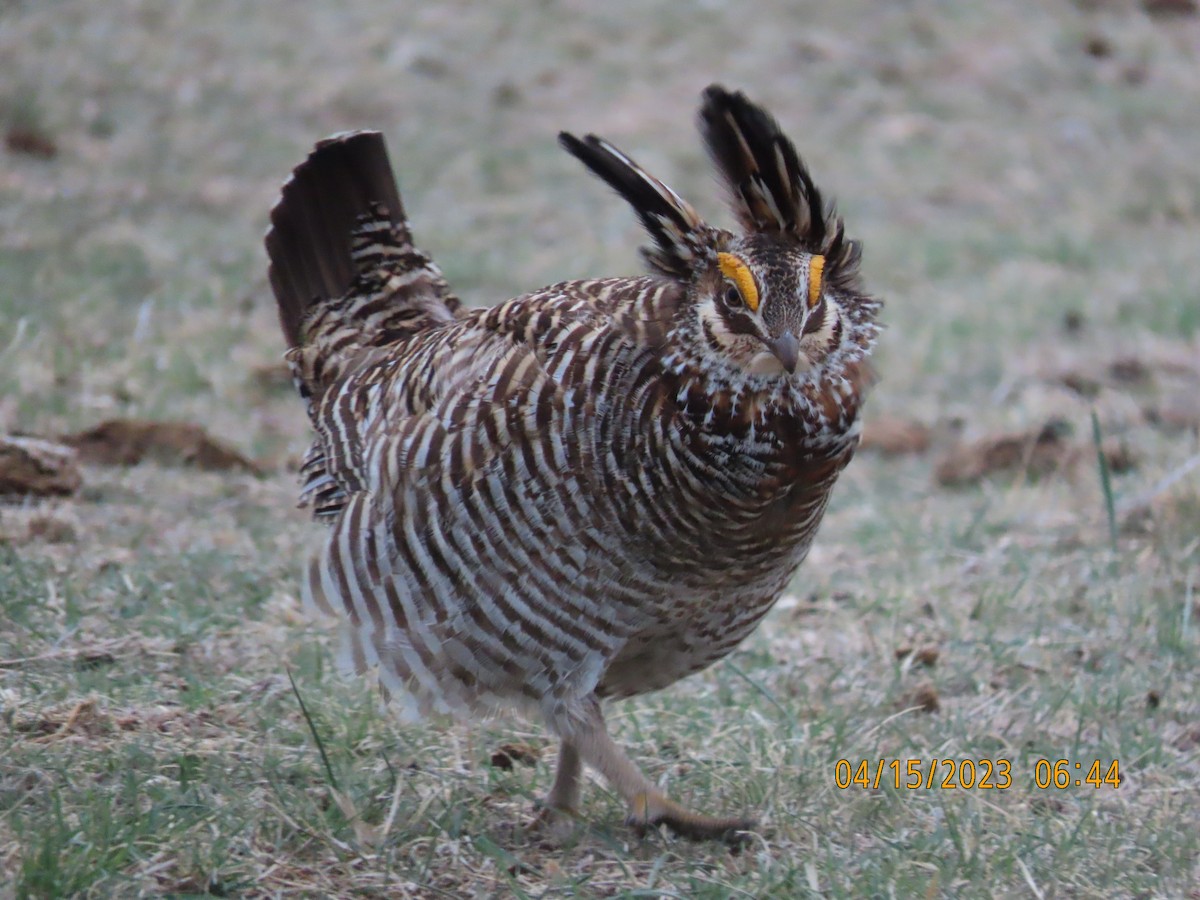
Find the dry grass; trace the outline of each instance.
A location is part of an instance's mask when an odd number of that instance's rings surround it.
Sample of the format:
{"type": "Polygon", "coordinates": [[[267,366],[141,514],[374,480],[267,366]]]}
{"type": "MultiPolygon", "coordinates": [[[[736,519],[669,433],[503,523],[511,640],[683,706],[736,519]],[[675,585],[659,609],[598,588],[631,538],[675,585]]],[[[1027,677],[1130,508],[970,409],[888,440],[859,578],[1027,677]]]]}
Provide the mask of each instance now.
{"type": "Polygon", "coordinates": [[[282,11],[267,3],[0,3],[0,123],[7,136],[0,176],[0,431],[63,435],[117,416],[197,422],[261,464],[265,475],[210,473],[149,463],[123,470],[86,466],[84,491],[70,500],[0,507],[0,892],[7,895],[780,896],[1181,896],[1200,883],[1200,470],[1198,458],[1200,152],[1200,17],[1151,18],[1135,4],[787,4],[343,4],[282,11]],[[872,412],[931,425],[933,448],[907,457],[864,453],[846,473],[818,545],[786,602],[731,661],[661,694],[613,710],[621,739],[650,770],[695,806],[762,812],[762,834],[741,854],[625,832],[618,801],[597,785],[585,801],[589,824],[567,848],[545,848],[519,829],[549,778],[553,749],[531,724],[402,728],[379,714],[369,690],[333,675],[326,638],[296,612],[296,574],[315,529],[293,510],[293,464],[307,437],[297,400],[269,375],[281,351],[258,242],[279,182],[319,136],[347,127],[378,126],[388,134],[418,236],[472,301],[492,302],[558,278],[634,271],[636,233],[627,211],[553,145],[556,130],[598,131],[627,147],[715,218],[719,207],[690,123],[698,91],[712,79],[743,88],[775,109],[867,248],[867,278],[889,304],[872,412]],[[837,789],[834,764],[841,759],[1011,759],[1009,790],[837,789]],[[1003,432],[1032,432],[1060,420],[1073,454],[1034,477],[1020,464],[953,491],[934,483],[935,463],[950,446],[1003,432]],[[1035,765],[1038,759],[1120,760],[1121,787],[1037,790],[1035,765]],[[1134,463],[1104,490],[1092,446],[1091,412],[1134,463]],[[515,741],[542,758],[537,765],[491,766],[496,748],[515,741]],[[286,675],[292,672],[328,759],[326,768],[286,675]]]}

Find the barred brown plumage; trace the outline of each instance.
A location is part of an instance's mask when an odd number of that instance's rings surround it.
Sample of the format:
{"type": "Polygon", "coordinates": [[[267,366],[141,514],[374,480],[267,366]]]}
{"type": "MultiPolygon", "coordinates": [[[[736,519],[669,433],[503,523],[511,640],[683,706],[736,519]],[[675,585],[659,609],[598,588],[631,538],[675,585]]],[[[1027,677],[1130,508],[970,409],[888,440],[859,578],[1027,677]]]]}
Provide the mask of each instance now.
{"type": "Polygon", "coordinates": [[[515,705],[533,709],[561,740],[558,770],[544,807],[550,813],[577,807],[583,762],[595,767],[627,801],[636,828],[662,823],[689,837],[736,839],[752,822],[691,813],[668,799],[630,761],[605,731],[600,701],[659,689],[728,655],[767,613],[807,554],[836,478],[854,452],[880,302],[864,294],[858,278],[859,245],[848,240],[775,120],[740,94],[713,85],[703,94],[701,131],[728,186],[743,235],[710,227],[681,198],[613,146],[596,137],[559,136],[564,147],[630,201],[652,238],[649,276],[562,282],[485,309],[462,308],[431,260],[414,247],[380,134],[348,132],[321,142],[284,187],[266,240],[290,364],[317,435],[303,468],[303,499],[332,525],[322,552],[311,561],[303,591],[313,606],[342,621],[347,660],[359,673],[374,668],[399,707],[417,717],[434,711],[470,715],[515,705]]]}

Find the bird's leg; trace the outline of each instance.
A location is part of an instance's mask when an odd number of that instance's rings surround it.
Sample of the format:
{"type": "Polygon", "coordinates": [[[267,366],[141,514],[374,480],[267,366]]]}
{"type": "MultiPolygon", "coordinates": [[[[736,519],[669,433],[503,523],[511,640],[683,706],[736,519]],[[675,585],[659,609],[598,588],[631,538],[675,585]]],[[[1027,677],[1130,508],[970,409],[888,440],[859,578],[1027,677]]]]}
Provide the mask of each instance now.
{"type": "Polygon", "coordinates": [[[695,840],[720,840],[730,843],[738,843],[746,839],[746,833],[756,825],[752,819],[737,817],[714,817],[690,811],[673,801],[651,783],[608,734],[598,701],[593,697],[586,715],[572,735],[572,743],[584,761],[602,774],[612,787],[622,796],[629,806],[626,822],[639,833],[662,823],[680,836],[695,840]]]}
{"type": "Polygon", "coordinates": [[[578,808],[581,792],[582,760],[577,750],[570,740],[565,739],[561,742],[554,782],[531,825],[531,829],[546,832],[553,841],[567,840],[578,818],[578,808]]]}
{"type": "Polygon", "coordinates": [[[577,812],[581,793],[582,760],[576,747],[568,740],[564,739],[561,743],[554,782],[545,800],[545,806],[551,809],[560,810],[573,814],[577,812]]]}

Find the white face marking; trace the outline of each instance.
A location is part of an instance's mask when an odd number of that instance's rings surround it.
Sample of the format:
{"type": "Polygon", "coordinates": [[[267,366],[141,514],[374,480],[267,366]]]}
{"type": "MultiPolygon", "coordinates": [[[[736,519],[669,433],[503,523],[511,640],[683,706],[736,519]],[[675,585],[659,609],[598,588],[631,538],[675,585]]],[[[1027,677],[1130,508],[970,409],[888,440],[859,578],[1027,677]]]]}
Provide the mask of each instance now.
{"type": "Polygon", "coordinates": [[[735,334],[729,330],[722,315],[718,310],[714,299],[708,298],[697,307],[697,317],[703,336],[711,333],[722,347],[732,351],[740,336],[735,334]]]}
{"type": "Polygon", "coordinates": [[[722,314],[717,308],[715,299],[710,298],[701,303],[697,309],[697,315],[702,337],[706,345],[709,343],[709,334],[720,345],[721,351],[727,355],[731,361],[743,369],[747,368],[752,358],[765,348],[762,341],[748,334],[736,333],[729,329],[722,314]]]}
{"type": "Polygon", "coordinates": [[[800,342],[800,364],[797,368],[798,372],[812,367],[825,357],[836,348],[832,346],[835,328],[841,319],[841,313],[837,304],[830,299],[825,298],[826,309],[824,321],[818,330],[804,336],[800,342]]]}

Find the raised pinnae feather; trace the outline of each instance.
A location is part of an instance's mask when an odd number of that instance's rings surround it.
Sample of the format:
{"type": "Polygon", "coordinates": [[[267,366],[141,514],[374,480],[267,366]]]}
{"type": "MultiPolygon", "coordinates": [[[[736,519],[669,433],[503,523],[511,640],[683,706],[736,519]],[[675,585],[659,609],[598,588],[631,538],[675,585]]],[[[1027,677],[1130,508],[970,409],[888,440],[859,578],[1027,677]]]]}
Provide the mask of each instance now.
{"type": "Polygon", "coordinates": [[[653,241],[653,246],[643,247],[642,252],[651,268],[665,275],[687,279],[691,276],[697,256],[705,252],[707,227],[696,211],[671,188],[647,172],[630,157],[611,144],[593,134],[588,134],[582,139],[563,131],[559,136],[560,145],[579,160],[630,203],[653,241]]]}
{"type": "Polygon", "coordinates": [[[828,226],[821,196],[789,139],[784,135],[775,119],[740,92],[730,92],[718,85],[711,85],[704,93],[698,124],[712,156],[727,181],[733,194],[733,209],[740,223],[748,232],[789,234],[807,248],[819,253],[824,243],[828,226]]]}
{"type": "Polygon", "coordinates": [[[840,289],[858,289],[861,244],[845,237],[843,224],[831,203],[828,208],[794,147],[773,117],[740,92],[730,92],[716,84],[705,89],[699,116],[700,129],[712,157],[730,187],[734,212],[746,232],[787,235],[809,252],[825,256],[825,282],[840,289]]]}

